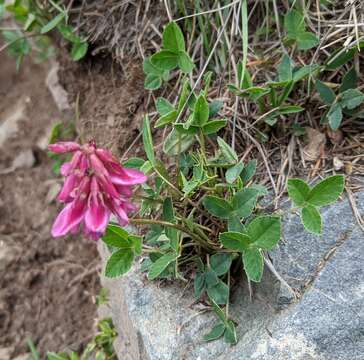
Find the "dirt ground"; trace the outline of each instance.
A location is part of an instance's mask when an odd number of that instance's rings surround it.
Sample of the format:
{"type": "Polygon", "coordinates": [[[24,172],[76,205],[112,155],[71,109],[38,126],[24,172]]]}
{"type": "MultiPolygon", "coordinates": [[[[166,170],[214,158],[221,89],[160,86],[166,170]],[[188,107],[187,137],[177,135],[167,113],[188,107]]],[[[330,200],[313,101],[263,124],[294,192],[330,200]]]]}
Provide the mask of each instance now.
{"type": "Polygon", "coordinates": [[[95,140],[99,146],[106,147],[119,156],[123,156],[127,152],[129,156],[143,155],[140,133],[141,124],[146,110],[149,104],[154,103],[150,93],[144,90],[144,76],[140,60],[132,59],[119,66],[109,58],[91,57],[80,63],[71,62],[68,55],[60,57],[60,82],[67,92],[70,100],[74,102],[74,106],[79,109],[79,115],[76,125],[82,141],[95,140]]]}
{"type": "Polygon", "coordinates": [[[53,239],[50,234],[50,227],[60,207],[54,200],[61,181],[52,171],[52,160],[48,158],[45,148],[52,123],[70,120],[59,112],[45,84],[45,79],[49,69],[49,64],[36,65],[27,60],[21,68],[20,72],[16,74],[15,61],[2,52],[0,56],[0,355],[1,360],[29,352],[25,341],[30,338],[37,346],[42,355],[47,351],[78,350],[92,337],[96,316],[96,308],[93,298],[99,291],[99,261],[95,243],[80,237],[53,239]]]}

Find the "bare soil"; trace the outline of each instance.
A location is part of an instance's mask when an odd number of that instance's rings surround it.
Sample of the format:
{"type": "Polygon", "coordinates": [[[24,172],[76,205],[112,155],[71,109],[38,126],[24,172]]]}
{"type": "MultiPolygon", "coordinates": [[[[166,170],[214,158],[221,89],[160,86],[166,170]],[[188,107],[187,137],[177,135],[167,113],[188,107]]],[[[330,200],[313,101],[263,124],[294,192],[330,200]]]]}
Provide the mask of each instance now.
{"type": "Polygon", "coordinates": [[[96,307],[93,300],[100,288],[98,275],[99,261],[95,243],[80,237],[70,237],[59,239],[53,239],[50,234],[50,227],[60,207],[54,200],[54,192],[60,182],[52,171],[52,160],[47,157],[46,150],[39,143],[45,140],[52,123],[61,120],[68,120],[58,110],[45,84],[45,79],[49,68],[48,64],[36,65],[26,60],[19,73],[16,72],[14,59],[10,59],[3,51],[0,55],[0,128],[9,117],[14,116],[18,118],[17,127],[11,137],[5,137],[5,142],[0,148],[0,349],[7,348],[10,358],[28,352],[26,341],[29,337],[36,344],[43,358],[46,351],[80,350],[92,336],[96,315],[96,307]],[[35,159],[34,163],[5,174],[3,170],[9,168],[14,158],[23,152],[30,150],[35,159]]]}
{"type": "Polygon", "coordinates": [[[77,121],[77,129],[83,142],[93,139],[100,146],[106,147],[119,156],[126,154],[135,156],[142,153],[140,130],[145,110],[150,102],[151,96],[144,88],[144,77],[140,59],[131,59],[122,65],[117,64],[109,58],[88,58],[82,63],[76,63],[71,61],[68,56],[64,56],[61,60],[60,82],[69,94],[69,99],[75,102],[74,107],[78,109],[79,117],[77,121]]]}

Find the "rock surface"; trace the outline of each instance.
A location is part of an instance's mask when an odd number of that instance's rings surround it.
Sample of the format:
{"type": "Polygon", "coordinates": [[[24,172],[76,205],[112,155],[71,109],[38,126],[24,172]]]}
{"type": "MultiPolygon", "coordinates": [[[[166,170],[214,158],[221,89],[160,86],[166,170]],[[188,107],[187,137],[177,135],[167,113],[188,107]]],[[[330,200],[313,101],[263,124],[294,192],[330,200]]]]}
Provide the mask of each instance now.
{"type": "MultiPolygon", "coordinates": [[[[249,299],[248,291],[243,281],[233,295],[229,314],[238,324],[237,330],[239,342],[236,346],[228,346],[221,340],[205,344],[201,339],[204,333],[208,332],[215,320],[211,313],[200,313],[190,305],[194,302],[191,290],[175,285],[159,287],[157,282],[151,283],[139,274],[137,265],[125,278],[114,280],[104,280],[104,285],[110,289],[110,303],[107,311],[112,317],[120,335],[116,343],[119,359],[132,360],[233,360],[237,359],[278,360],[332,360],[363,360],[364,348],[364,263],[362,257],[364,250],[364,234],[355,221],[349,202],[346,200],[323,209],[324,233],[320,238],[305,233],[297,216],[290,216],[285,219],[284,233],[285,241],[270,255],[276,269],[300,296],[296,302],[267,269],[263,281],[255,287],[253,303],[249,299]]],[[[364,193],[359,193],[356,197],[360,212],[363,213],[364,193]]],[[[105,249],[100,246],[100,251],[105,259],[105,249]]]]}

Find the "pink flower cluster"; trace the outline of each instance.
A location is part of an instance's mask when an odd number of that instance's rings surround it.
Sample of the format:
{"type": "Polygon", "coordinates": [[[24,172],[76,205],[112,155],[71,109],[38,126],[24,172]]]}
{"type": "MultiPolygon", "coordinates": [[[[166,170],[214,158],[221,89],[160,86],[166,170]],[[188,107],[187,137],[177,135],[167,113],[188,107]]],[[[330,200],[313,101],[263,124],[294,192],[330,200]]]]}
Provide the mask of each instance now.
{"type": "Polygon", "coordinates": [[[66,204],[54,222],[52,229],[52,236],[57,237],[78,232],[82,221],[84,224],[84,231],[87,236],[95,240],[99,239],[105,231],[112,213],[116,216],[121,226],[128,224],[128,214],[136,209],[135,205],[131,203],[133,185],[144,183],[147,179],[143,173],[137,170],[124,168],[119,162],[108,150],[97,148],[95,142],[92,141],[82,146],[75,142],[60,142],[49,145],[49,150],[55,153],[74,153],[71,161],[63,164],[61,168],[61,174],[66,178],[63,187],[58,195],[57,199],[66,204]]]}

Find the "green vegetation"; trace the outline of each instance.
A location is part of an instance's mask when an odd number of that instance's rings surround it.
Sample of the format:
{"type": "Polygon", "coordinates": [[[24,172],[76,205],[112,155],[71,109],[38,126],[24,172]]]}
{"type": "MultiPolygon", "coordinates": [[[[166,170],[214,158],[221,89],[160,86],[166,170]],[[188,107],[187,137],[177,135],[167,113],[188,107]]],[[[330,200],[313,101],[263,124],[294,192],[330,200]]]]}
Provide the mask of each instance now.
{"type": "MultiPolygon", "coordinates": [[[[134,218],[129,221],[135,225],[148,225],[150,229],[143,238],[133,235],[115,225],[110,225],[103,239],[112,253],[106,265],[105,274],[109,277],[122,276],[132,267],[134,257],[144,252],[148,254],[142,265],[142,271],[147,271],[149,280],[175,278],[185,281],[185,269],[195,268],[194,291],[196,299],[208,299],[219,321],[203,339],[208,341],[223,337],[227,343],[235,344],[237,339],[234,321],[229,318],[230,278],[244,269],[248,282],[261,282],[268,251],[277,246],[281,238],[282,226],[281,222],[282,210],[264,209],[260,204],[269,189],[255,181],[256,159],[246,163],[231,145],[219,136],[230,121],[219,116],[219,111],[224,104],[210,96],[213,72],[203,73],[201,86],[193,85],[184,73],[190,74],[194,68],[190,60],[181,66],[180,56],[183,52],[183,59],[191,59],[186,52],[182,33],[177,24],[172,22],[164,29],[162,50],[147,59],[147,63],[160,72],[153,87],[148,79],[154,74],[147,73],[145,88],[157,88],[162,86],[162,76],[177,68],[181,77],[181,85],[174,103],[163,97],[156,98],[157,117],[154,123],[156,129],[163,128],[167,133],[163,146],[163,153],[156,152],[149,117],[145,115],[142,132],[144,148],[147,160],[135,159],[127,165],[144,171],[150,178],[145,190],[140,212],[143,218],[134,218]]],[[[296,87],[318,74],[324,68],[313,64],[296,66],[288,55],[283,55],[277,67],[277,79],[255,86],[243,60],[239,62],[236,85],[230,83],[229,88],[238,98],[248,98],[257,105],[261,114],[258,120],[263,120],[270,127],[277,126],[279,118],[305,111],[302,106],[292,103],[290,97],[296,87]]],[[[335,175],[326,178],[311,188],[305,181],[297,179],[288,179],[288,194],[296,208],[287,211],[294,213],[300,209],[302,222],[306,230],[315,234],[321,234],[323,225],[318,208],[334,203],[343,192],[345,179],[343,175],[335,175]]],[[[297,44],[298,51],[316,46],[318,41],[314,35],[305,31],[302,15],[295,11],[286,16],[287,38],[297,44]],[[296,20],[301,23],[294,33],[291,28],[296,20]]],[[[351,89],[345,89],[338,103],[344,108],[357,106],[360,100],[350,102],[344,94],[351,89]]]]}
{"type": "Polygon", "coordinates": [[[55,54],[55,50],[46,34],[50,33],[53,30],[57,31],[65,40],[71,44],[71,57],[75,62],[81,59],[86,55],[88,48],[88,44],[86,40],[76,34],[74,28],[68,24],[68,10],[62,2],[50,0],[42,4],[42,3],[36,0],[15,0],[5,6],[5,0],[0,0],[0,19],[7,12],[11,14],[16,26],[13,28],[0,29],[5,43],[3,49],[7,48],[10,55],[15,58],[18,69],[24,57],[32,52],[35,53],[34,58],[39,62],[44,60],[55,54]]]}

